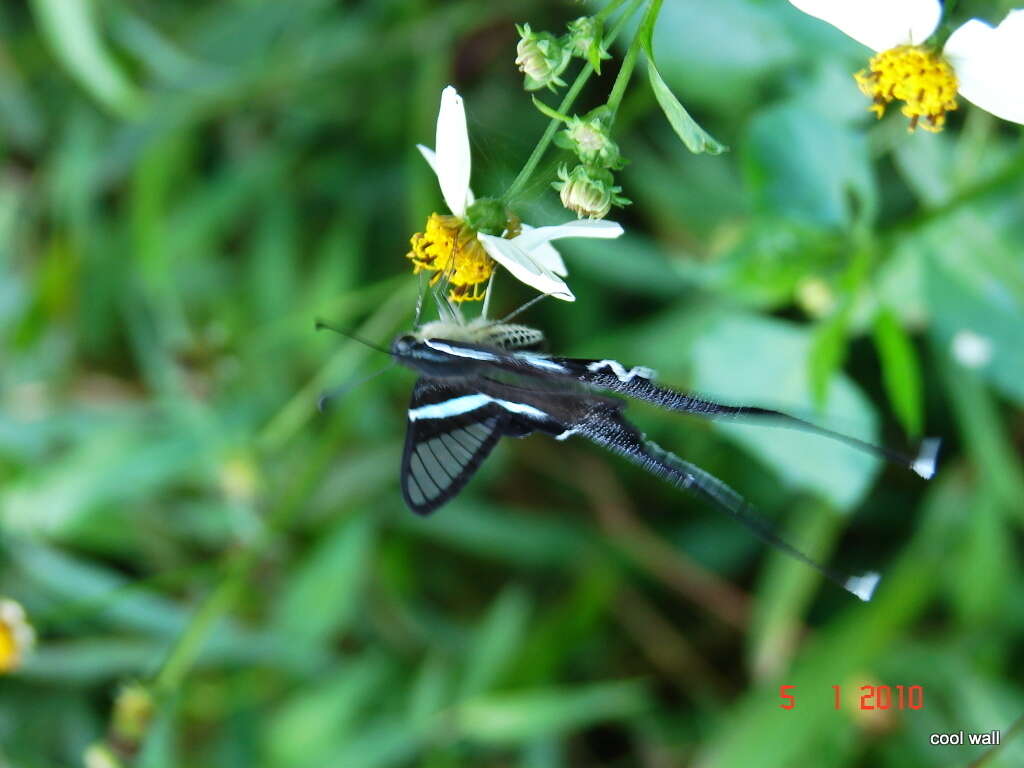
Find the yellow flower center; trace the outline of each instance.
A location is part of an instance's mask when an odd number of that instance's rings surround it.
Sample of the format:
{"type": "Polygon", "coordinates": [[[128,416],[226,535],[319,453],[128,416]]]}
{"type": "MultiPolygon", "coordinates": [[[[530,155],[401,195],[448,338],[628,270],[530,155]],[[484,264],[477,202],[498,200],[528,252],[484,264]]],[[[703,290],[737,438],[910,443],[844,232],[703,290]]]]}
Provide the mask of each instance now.
{"type": "Polygon", "coordinates": [[[13,627],[9,626],[6,622],[0,621],[0,674],[6,673],[13,670],[18,666],[20,658],[20,651],[13,627]]]}
{"type": "MultiPolygon", "coordinates": [[[[476,231],[458,217],[433,213],[428,217],[424,232],[414,234],[410,240],[412,249],[406,256],[414,263],[414,272],[427,271],[435,272],[430,279],[431,286],[443,277],[448,283],[450,300],[456,302],[479,300],[484,296],[483,286],[493,274],[495,264],[478,239],[476,231]]],[[[510,221],[504,236],[511,238],[519,233],[519,221],[510,221]]]]}
{"type": "Polygon", "coordinates": [[[888,104],[895,100],[903,101],[902,113],[910,119],[909,130],[913,131],[919,123],[924,129],[934,132],[940,131],[944,125],[946,112],[957,109],[956,95],[957,81],[953,68],[938,52],[917,46],[904,45],[876,54],[870,61],[869,69],[859,71],[854,76],[862,92],[875,101],[870,108],[881,119],[888,104]]]}

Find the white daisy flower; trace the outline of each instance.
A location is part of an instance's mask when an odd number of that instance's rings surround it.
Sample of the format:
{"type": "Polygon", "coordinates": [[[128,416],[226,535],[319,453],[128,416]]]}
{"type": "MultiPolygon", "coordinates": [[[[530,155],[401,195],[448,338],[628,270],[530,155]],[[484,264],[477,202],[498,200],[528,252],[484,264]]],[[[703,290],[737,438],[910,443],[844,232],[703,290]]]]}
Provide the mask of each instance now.
{"type": "Polygon", "coordinates": [[[35,632],[27,620],[24,610],[20,604],[10,599],[0,598],[0,674],[12,672],[19,667],[24,657],[31,649],[35,641],[35,632]]]}
{"type": "Polygon", "coordinates": [[[496,199],[475,199],[470,186],[471,158],[463,100],[452,86],[448,86],[442,92],[437,124],[435,151],[418,144],[420,151],[437,176],[443,198],[451,215],[430,214],[424,231],[411,237],[412,250],[408,255],[417,269],[434,272],[433,281],[445,275],[450,285],[449,298],[454,301],[483,299],[485,285],[492,275],[495,261],[519,280],[541,292],[571,302],[575,298],[563,279],[567,274],[565,263],[550,241],[566,237],[616,238],[624,232],[620,224],[608,221],[574,220],[561,225],[534,228],[522,223],[496,199]]]}
{"type": "Polygon", "coordinates": [[[940,131],[944,124],[946,112],[956,109],[957,90],[968,101],[1002,119],[1024,124],[1024,9],[1011,11],[997,27],[976,19],[969,20],[952,33],[941,50],[924,45],[936,30],[943,15],[940,0],[790,0],[791,4],[808,14],[823,20],[876,52],[867,69],[857,73],[855,77],[862,91],[875,100],[871,108],[880,118],[891,101],[903,101],[902,113],[910,119],[912,129],[918,125],[930,131],[940,131]]]}

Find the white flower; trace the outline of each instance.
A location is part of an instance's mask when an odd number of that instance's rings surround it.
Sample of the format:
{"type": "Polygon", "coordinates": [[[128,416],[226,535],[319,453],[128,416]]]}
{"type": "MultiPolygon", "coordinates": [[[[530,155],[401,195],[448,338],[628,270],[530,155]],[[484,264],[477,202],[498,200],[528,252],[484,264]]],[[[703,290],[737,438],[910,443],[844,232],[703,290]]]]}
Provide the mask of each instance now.
{"type": "Polygon", "coordinates": [[[1011,11],[996,28],[972,18],[954,31],[940,53],[921,47],[937,28],[942,16],[942,6],[939,0],[789,0],[795,7],[830,24],[878,53],[872,60],[870,73],[856,77],[863,91],[874,97],[879,116],[887,103],[895,99],[906,101],[903,111],[915,126],[918,119],[925,118],[921,126],[935,131],[941,128],[946,111],[956,108],[952,92],[957,90],[968,101],[1002,119],[1024,124],[1024,9],[1011,11]]]}
{"type": "Polygon", "coordinates": [[[24,657],[31,649],[35,641],[35,632],[27,620],[24,610],[20,604],[10,599],[0,598],[0,674],[12,672],[19,667],[24,657]]]}
{"type": "MultiPolygon", "coordinates": [[[[476,231],[477,240],[489,256],[519,280],[541,292],[570,302],[575,298],[563,279],[568,274],[564,262],[550,241],[566,237],[616,238],[624,232],[620,224],[608,221],[574,221],[560,225],[535,228],[523,223],[519,234],[511,239],[476,231]]],[[[476,200],[470,188],[471,156],[463,100],[451,85],[442,91],[437,123],[435,151],[418,144],[420,151],[437,176],[444,201],[453,215],[461,222],[476,200]]],[[[455,248],[460,247],[458,233],[449,226],[455,248]]],[[[476,276],[483,274],[476,263],[467,264],[467,271],[472,267],[476,276]]],[[[414,259],[421,268],[433,269],[419,261],[414,259]]],[[[414,253],[417,247],[416,236],[413,237],[414,253]]],[[[439,232],[444,225],[438,225],[433,232],[439,232]]],[[[467,253],[467,262],[471,261],[471,255],[467,253]]]]}

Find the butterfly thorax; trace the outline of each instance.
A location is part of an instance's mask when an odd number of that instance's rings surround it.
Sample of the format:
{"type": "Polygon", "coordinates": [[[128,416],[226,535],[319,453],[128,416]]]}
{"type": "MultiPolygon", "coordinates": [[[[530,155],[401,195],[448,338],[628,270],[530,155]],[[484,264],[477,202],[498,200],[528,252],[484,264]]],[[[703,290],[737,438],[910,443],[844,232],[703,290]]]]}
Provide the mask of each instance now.
{"type": "Polygon", "coordinates": [[[499,323],[481,318],[476,318],[467,323],[460,323],[445,321],[436,321],[425,324],[412,334],[421,341],[436,339],[442,339],[486,346],[491,346],[506,350],[535,348],[544,343],[544,336],[542,332],[524,325],[499,323]]]}
{"type": "Polygon", "coordinates": [[[391,347],[392,356],[404,365],[431,378],[442,379],[475,377],[505,353],[514,350],[522,350],[540,345],[545,340],[541,331],[520,325],[504,324],[477,319],[467,323],[437,321],[425,324],[415,331],[396,338],[391,347]]]}

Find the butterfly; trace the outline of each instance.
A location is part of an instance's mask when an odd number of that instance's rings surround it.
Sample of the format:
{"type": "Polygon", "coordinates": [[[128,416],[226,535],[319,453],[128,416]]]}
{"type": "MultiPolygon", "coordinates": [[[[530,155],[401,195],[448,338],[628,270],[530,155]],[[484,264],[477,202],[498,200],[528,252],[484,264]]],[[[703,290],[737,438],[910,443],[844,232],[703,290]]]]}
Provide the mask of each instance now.
{"type": "Polygon", "coordinates": [[[450,315],[395,338],[388,352],[394,361],[418,373],[407,414],[407,428],[400,473],[401,494],[412,512],[430,514],[458,494],[502,438],[523,438],[538,432],[560,441],[575,437],[586,439],[622,457],[676,487],[695,494],[741,521],[767,542],[812,567],[862,600],[869,600],[879,577],[874,573],[844,578],[818,563],[779,536],[768,521],[723,481],[647,439],[625,416],[626,396],[665,409],[711,418],[753,418],[822,435],[903,466],[928,480],[934,473],[940,441],[926,438],[915,458],[829,430],[775,410],[724,404],[655,383],[655,372],[643,366],[627,366],[616,360],[558,357],[538,352],[545,339],[541,331],[526,326],[478,319],[468,322],[450,315]]]}

